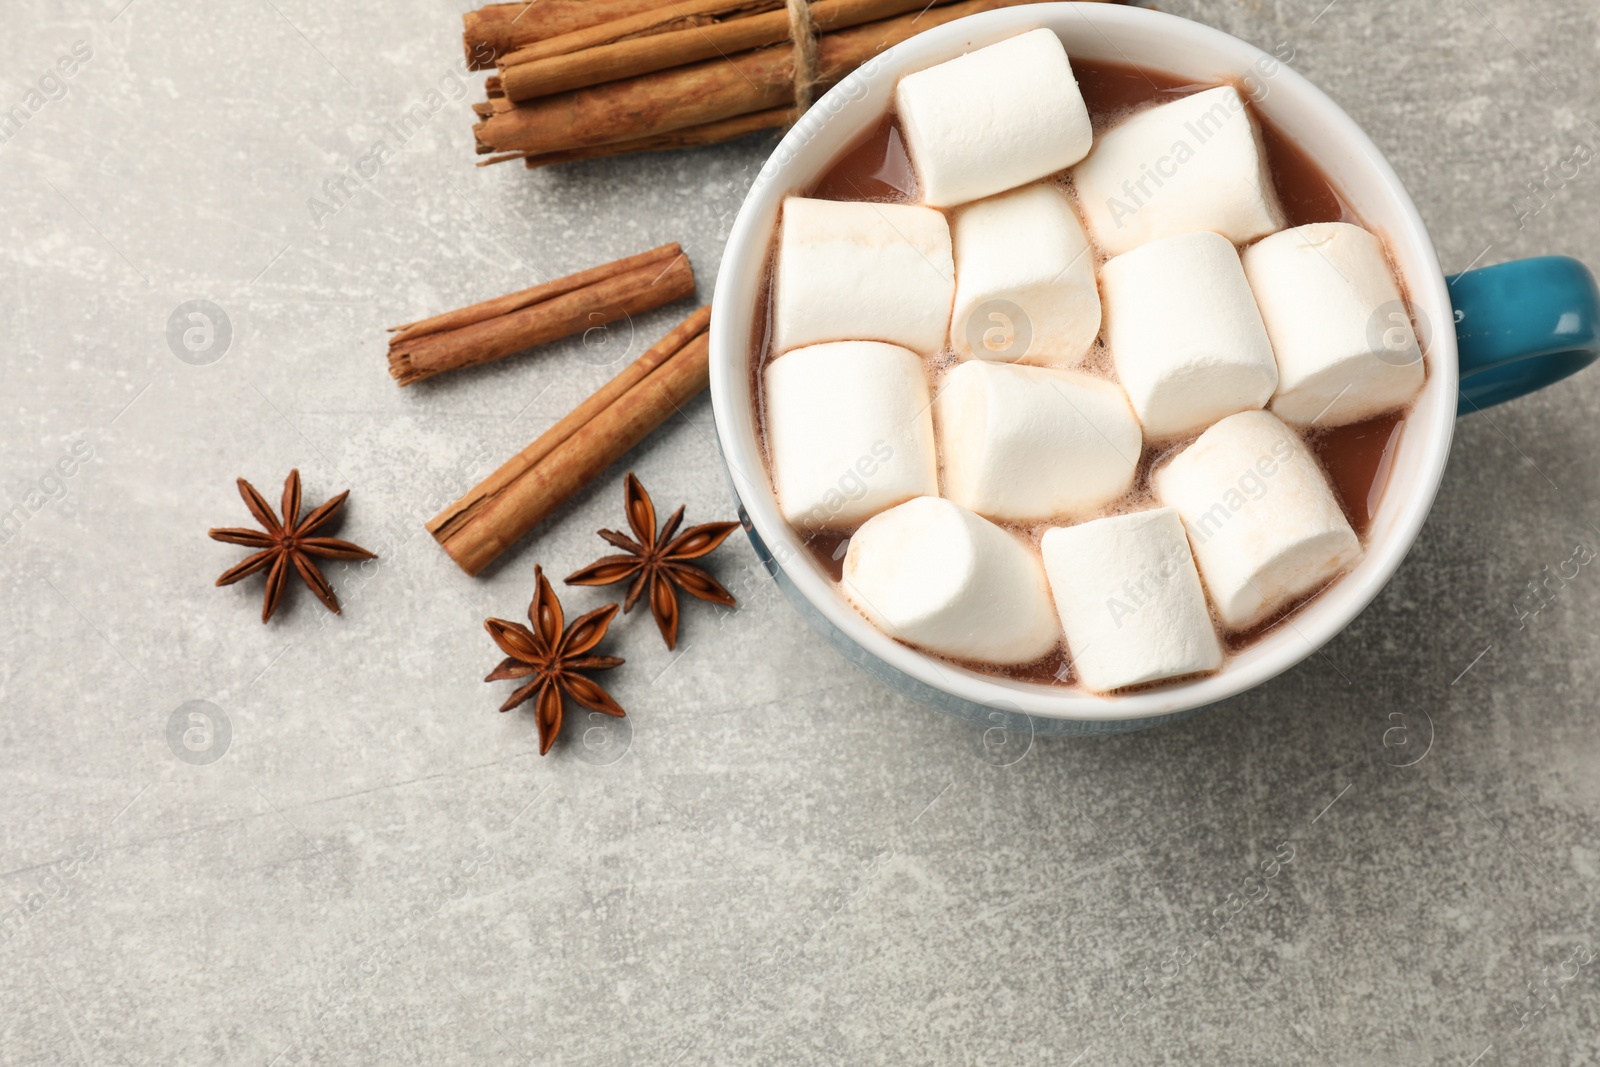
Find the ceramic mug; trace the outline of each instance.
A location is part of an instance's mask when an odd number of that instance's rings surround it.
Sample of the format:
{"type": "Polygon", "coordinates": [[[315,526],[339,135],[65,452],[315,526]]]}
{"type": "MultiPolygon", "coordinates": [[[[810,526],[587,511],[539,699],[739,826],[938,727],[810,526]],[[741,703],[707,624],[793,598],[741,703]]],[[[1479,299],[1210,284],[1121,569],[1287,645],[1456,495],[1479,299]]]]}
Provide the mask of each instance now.
{"type": "Polygon", "coordinates": [[[1204,25],[1160,12],[1103,4],[1047,3],[989,11],[931,29],[882,53],[827,93],[781,141],[748,194],[728,240],[715,293],[711,335],[711,385],[719,440],[746,530],[765,565],[803,616],[851,660],[905,694],[977,722],[1046,734],[1120,731],[1169,722],[1261,684],[1309,656],[1348,625],[1391,578],[1421,529],[1441,480],[1456,415],[1510,399],[1574,373],[1600,357],[1600,294],[1588,269],[1570,258],[1546,257],[1491,266],[1446,279],[1416,207],[1377,147],[1340,108],[1302,76],[1252,45],[1204,25]],[[755,318],[781,200],[817,178],[845,147],[882,119],[900,77],[1040,26],[1056,31],[1073,59],[1128,63],[1205,83],[1231,82],[1248,90],[1258,110],[1315,160],[1366,225],[1384,237],[1410,298],[1429,373],[1396,449],[1390,479],[1369,530],[1368,548],[1359,565],[1268,636],[1236,655],[1215,675],[1116,697],[1008,680],[964,669],[901,644],[874,627],[849,604],[781,517],[764,468],[753,399],[755,318]]]}

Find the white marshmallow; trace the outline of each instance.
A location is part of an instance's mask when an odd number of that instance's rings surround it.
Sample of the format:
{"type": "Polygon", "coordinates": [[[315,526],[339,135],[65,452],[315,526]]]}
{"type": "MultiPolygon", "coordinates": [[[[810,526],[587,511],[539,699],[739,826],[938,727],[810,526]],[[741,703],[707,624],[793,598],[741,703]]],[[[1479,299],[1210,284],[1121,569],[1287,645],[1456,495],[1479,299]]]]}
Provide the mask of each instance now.
{"type": "Polygon", "coordinates": [[[896,89],[896,107],[926,204],[945,208],[987,196],[1045,177],[1080,161],[1093,144],[1090,119],[1063,45],[1052,31],[1039,28],[902,78],[896,89]]]}
{"type": "Polygon", "coordinates": [[[1202,230],[1216,231],[1239,245],[1282,228],[1285,221],[1276,200],[1259,136],[1238,92],[1230,85],[1204,91],[1140,112],[1100,136],[1093,152],[1071,172],[1092,238],[1106,254],[1119,255],[1149,240],[1202,230]]]}
{"type": "Polygon", "coordinates": [[[1181,521],[1173,508],[1160,508],[1047,530],[1041,541],[1044,563],[1076,673],[1086,688],[1099,692],[1215,670],[1222,666],[1223,655],[1181,521]]]}
{"type": "Polygon", "coordinates": [[[1062,366],[1078,365],[1094,342],[1101,324],[1101,305],[1094,272],[1095,260],[1078,217],[1064,192],[1054,186],[1041,183],[961,208],[952,227],[957,281],[950,335],[951,348],[961,357],[1062,366]]]}
{"type": "Polygon", "coordinates": [[[945,379],[935,400],[935,422],[943,460],[945,496],[980,514],[999,521],[1029,521],[1091,514],[1130,490],[1142,448],[1141,429],[1124,393],[1116,384],[1080,372],[973,361],[958,365],[945,379]]]}
{"type": "Polygon", "coordinates": [[[1058,646],[1061,634],[1039,557],[1012,534],[947,500],[929,496],[915,499],[869,519],[851,538],[843,566],[843,591],[871,622],[893,637],[932,652],[956,658],[995,664],[1020,664],[1038,661],[1058,646]]]}
{"type": "Polygon", "coordinates": [[[783,205],[776,273],[774,334],[778,352],[826,341],[871,340],[902,345],[924,355],[939,352],[944,346],[954,290],[954,267],[948,222],[940,212],[912,205],[825,201],[790,196],[783,205]]]}
{"type": "Polygon", "coordinates": [[[881,342],[831,342],[789,352],[770,362],[764,373],[768,448],[779,509],[788,522],[803,529],[848,528],[881,511],[917,496],[937,492],[937,472],[928,387],[920,359],[907,349],[881,342]]]}
{"type": "Polygon", "coordinates": [[[1421,389],[1425,376],[1422,356],[1409,316],[1378,238],[1359,227],[1344,223],[1320,223],[1276,233],[1245,250],[1242,260],[1277,356],[1280,383],[1271,410],[1293,425],[1329,427],[1357,421],[1406,404],[1421,389]]]}
{"type": "Polygon", "coordinates": [[[1363,550],[1314,457],[1293,430],[1267,411],[1248,411],[1223,419],[1155,473],[1154,485],[1161,503],[1175,508],[1184,522],[1205,585],[1224,625],[1231,630],[1246,630],[1336,577],[1359,560],[1363,550]]]}
{"type": "Polygon", "coordinates": [[[1213,232],[1198,232],[1152,241],[1107,262],[1102,269],[1106,306],[1105,337],[1119,377],[1148,435],[1157,438],[1196,432],[1232,413],[1265,406],[1278,384],[1278,371],[1266,330],[1235,248],[1227,239],[1213,232]]]}

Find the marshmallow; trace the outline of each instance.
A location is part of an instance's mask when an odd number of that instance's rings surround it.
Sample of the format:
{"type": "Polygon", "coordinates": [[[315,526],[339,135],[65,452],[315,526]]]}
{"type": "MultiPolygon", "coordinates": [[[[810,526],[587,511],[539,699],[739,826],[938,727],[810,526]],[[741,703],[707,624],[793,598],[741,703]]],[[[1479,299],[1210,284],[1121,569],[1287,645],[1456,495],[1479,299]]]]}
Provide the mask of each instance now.
{"type": "Polygon", "coordinates": [[[1306,594],[1314,592],[1354,564],[1363,551],[1314,457],[1293,430],[1267,411],[1248,411],[1223,419],[1155,473],[1154,484],[1160,503],[1176,508],[1187,529],[1199,570],[1223,624],[1230,630],[1247,630],[1306,594]]]}
{"type": "Polygon", "coordinates": [[[1063,190],[1047,184],[1039,184],[969,205],[958,212],[953,227],[957,285],[950,334],[951,348],[961,357],[1060,366],[1078,365],[1094,342],[1101,324],[1101,306],[1094,273],[1095,259],[1078,218],[1063,190]]]}
{"type": "Polygon", "coordinates": [[[1105,253],[1116,256],[1150,240],[1209,229],[1241,244],[1283,228],[1284,218],[1275,198],[1259,136],[1238,92],[1229,85],[1198,93],[1140,112],[1102,135],[1091,154],[1071,172],[1093,239],[1105,253]]]}
{"type": "Polygon", "coordinates": [[[1142,448],[1141,430],[1124,394],[1116,384],[1080,372],[973,361],[958,365],[945,379],[935,400],[934,414],[943,461],[945,497],[996,521],[1030,521],[1091,514],[1130,490],[1142,448]]]}
{"type": "Polygon", "coordinates": [[[1280,232],[1246,249],[1242,260],[1277,356],[1280,382],[1271,409],[1286,421],[1301,426],[1331,427],[1357,421],[1406,404],[1422,388],[1425,375],[1422,356],[1410,319],[1378,238],[1360,228],[1346,223],[1318,223],[1280,232]]]}
{"type": "Polygon", "coordinates": [[[1039,558],[1014,535],[948,500],[926,495],[872,517],[851,537],[844,561],[842,586],[847,597],[868,619],[891,636],[928,651],[960,659],[997,664],[1023,664],[1037,661],[1058,647],[1061,635],[1039,558]]]}
{"type": "Polygon", "coordinates": [[[988,196],[1050,175],[1082,160],[1093,144],[1091,122],[1062,43],[1051,30],[1037,29],[901,78],[896,91],[896,107],[926,204],[947,207],[988,196]]]}
{"type": "Polygon", "coordinates": [[[920,206],[858,202],[839,202],[790,197],[783,204],[776,272],[774,339],[778,352],[826,341],[871,340],[902,345],[924,355],[939,352],[944,346],[954,290],[954,267],[948,223],[942,213],[920,206]]]}
{"type": "Polygon", "coordinates": [[[859,341],[822,344],[788,352],[769,363],[764,374],[768,449],[780,512],[789,523],[802,529],[847,528],[915,496],[937,493],[937,471],[928,388],[920,359],[902,346],[859,341]]]}
{"type": "Polygon", "coordinates": [[[1234,246],[1225,238],[1213,232],[1198,232],[1152,241],[1107,262],[1102,269],[1106,306],[1105,337],[1119,377],[1148,435],[1159,438],[1196,432],[1232,413],[1265,406],[1278,384],[1278,370],[1265,326],[1234,246]]]}
{"type": "Polygon", "coordinates": [[[1087,688],[1099,692],[1220,669],[1224,657],[1181,522],[1173,508],[1161,508],[1045,531],[1041,546],[1048,579],[1078,677],[1087,688]]]}

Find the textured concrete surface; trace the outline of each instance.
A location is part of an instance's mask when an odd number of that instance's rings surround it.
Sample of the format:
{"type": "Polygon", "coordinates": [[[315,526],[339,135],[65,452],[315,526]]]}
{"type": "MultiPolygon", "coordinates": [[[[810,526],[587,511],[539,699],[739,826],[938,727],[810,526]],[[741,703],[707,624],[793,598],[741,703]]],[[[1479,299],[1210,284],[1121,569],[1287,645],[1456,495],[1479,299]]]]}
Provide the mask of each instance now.
{"type": "MultiPolygon", "coordinates": [[[[581,717],[542,761],[529,715],[494,713],[507,687],[479,681],[498,658],[480,623],[524,608],[535,561],[562,575],[603,550],[592,530],[620,522],[620,466],[481,581],[464,579],[421,530],[422,519],[606,379],[622,351],[575,344],[400,393],[384,373],[383,327],[674,239],[690,248],[708,296],[725,232],[767,142],[539,172],[472,168],[465,104],[449,101],[404,140],[388,124],[457,72],[456,7],[424,0],[356,8],[287,0],[198,5],[165,0],[12,0],[0,16],[0,106],[42,104],[0,149],[0,504],[25,506],[0,555],[0,1062],[47,1064],[533,1063],[1586,1064],[1600,1061],[1598,575],[1587,566],[1536,604],[1527,591],[1600,537],[1600,372],[1463,423],[1432,520],[1396,581],[1326,653],[1250,695],[1163,731],[1089,741],[1026,741],[996,760],[972,727],[901,700],[845,665],[755,574],[748,544],[730,541],[715,570],[744,600],[737,613],[692,605],[677,656],[662,649],[647,615],[624,619],[610,647],[630,661],[608,681],[631,717],[608,734],[581,717]],[[247,519],[231,483],[241,473],[274,495],[296,465],[312,501],[351,488],[345,535],[382,553],[378,566],[332,569],[346,615],[331,619],[300,589],[270,627],[258,624],[260,585],[210,586],[241,554],[203,534],[247,519]],[[192,366],[168,346],[168,316],[197,298],[224,309],[232,332],[220,359],[192,366]],[[336,205],[324,184],[352,172],[381,139],[391,158],[336,205]],[[181,742],[193,701],[210,701],[214,733],[181,742]],[[93,53],[62,83],[45,78],[79,40],[93,53]]],[[[1600,178],[1585,166],[1535,213],[1525,185],[1600,138],[1600,13],[1589,0],[1193,0],[1168,6],[1277,49],[1364,122],[1415,194],[1449,269],[1554,251],[1600,260],[1600,178]]],[[[729,515],[704,398],[628,460],[663,504],[687,501],[691,522],[729,515]]],[[[641,318],[635,349],[683,312],[641,318]]],[[[576,610],[605,600],[586,589],[565,594],[576,610]]]]}

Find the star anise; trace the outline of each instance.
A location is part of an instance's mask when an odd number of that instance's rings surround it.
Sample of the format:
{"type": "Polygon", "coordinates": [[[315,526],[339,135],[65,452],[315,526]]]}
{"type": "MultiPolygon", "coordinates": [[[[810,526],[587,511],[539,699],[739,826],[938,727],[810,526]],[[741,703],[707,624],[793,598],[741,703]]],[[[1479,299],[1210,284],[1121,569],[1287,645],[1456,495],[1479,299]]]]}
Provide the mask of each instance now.
{"type": "Polygon", "coordinates": [[[268,567],[262,622],[267,622],[279,604],[292,568],[328,609],[338,615],[342,612],[331,586],[311,557],[351,561],[377,558],[376,554],[347,541],[312,535],[338,515],[348,495],[348,490],[322,504],[300,521],[301,484],[297,468],[287,477],[282,498],[282,522],[258,491],[242,477],[237,480],[240,496],[263,529],[233,528],[212,528],[208,534],[214,540],[261,549],[216,579],[216,586],[227,586],[268,567]]]}
{"type": "Polygon", "coordinates": [[[494,618],[485,621],[485,628],[507,657],[485,678],[486,682],[531,676],[531,680],[515,691],[499,710],[508,712],[537,694],[535,714],[541,756],[550,750],[563,722],[564,695],[570,696],[581,706],[616,717],[625,717],[625,712],[598,683],[576,672],[611,669],[626,662],[619,657],[588,655],[603,639],[619,607],[614,603],[583,615],[566,628],[562,608],[541,567],[535,566],[536,589],[528,610],[532,630],[518,623],[494,618]]]}
{"type": "Polygon", "coordinates": [[[623,605],[624,612],[630,612],[645,590],[649,589],[649,604],[668,648],[675,648],[679,621],[678,588],[702,600],[733,607],[738,601],[706,571],[690,562],[712,552],[740,525],[736,521],[696,525],[673,538],[686,510],[681,505],[657,532],[655,511],[651,498],[631,471],[625,479],[625,504],[629,524],[637,540],[613,530],[601,529],[598,536],[627,553],[607,556],[565,578],[566,584],[598,586],[634,579],[623,605]]]}

